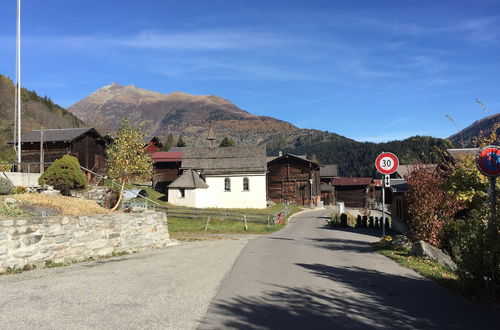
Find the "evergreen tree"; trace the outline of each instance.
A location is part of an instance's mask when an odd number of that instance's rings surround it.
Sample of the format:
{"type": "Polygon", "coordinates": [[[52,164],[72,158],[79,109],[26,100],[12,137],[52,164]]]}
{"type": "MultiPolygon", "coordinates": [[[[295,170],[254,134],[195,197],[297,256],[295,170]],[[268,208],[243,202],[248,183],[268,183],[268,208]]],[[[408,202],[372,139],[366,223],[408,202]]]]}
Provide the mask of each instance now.
{"type": "Polygon", "coordinates": [[[182,135],[179,135],[179,138],[176,146],[179,147],[186,147],[186,144],[182,137],[182,135]]]}
{"type": "Polygon", "coordinates": [[[236,145],[235,141],[230,138],[229,139],[226,135],[220,144],[219,147],[232,147],[236,145]]]}
{"type": "Polygon", "coordinates": [[[163,148],[162,151],[169,151],[171,149],[174,144],[173,137],[172,133],[170,133],[166,136],[165,141],[163,144],[163,148]]]}

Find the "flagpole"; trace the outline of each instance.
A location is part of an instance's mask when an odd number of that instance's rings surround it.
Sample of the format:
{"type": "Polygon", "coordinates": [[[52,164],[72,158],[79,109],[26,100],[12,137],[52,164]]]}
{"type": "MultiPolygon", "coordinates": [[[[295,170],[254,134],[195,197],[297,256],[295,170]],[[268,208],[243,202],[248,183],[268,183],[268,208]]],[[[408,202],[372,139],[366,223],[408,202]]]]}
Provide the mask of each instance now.
{"type": "Polygon", "coordinates": [[[17,72],[17,131],[17,154],[18,172],[22,171],[21,170],[21,143],[22,145],[21,136],[21,40],[20,42],[21,34],[21,0],[17,0],[17,40],[16,38],[17,43],[17,60],[16,58],[17,66],[16,68],[17,72]]]}

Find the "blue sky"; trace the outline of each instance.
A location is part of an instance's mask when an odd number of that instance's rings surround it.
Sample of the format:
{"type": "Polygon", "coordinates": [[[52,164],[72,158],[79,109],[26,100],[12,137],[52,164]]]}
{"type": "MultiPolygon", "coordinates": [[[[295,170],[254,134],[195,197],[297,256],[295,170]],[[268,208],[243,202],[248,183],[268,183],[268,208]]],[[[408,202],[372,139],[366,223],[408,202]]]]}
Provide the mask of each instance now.
{"type": "MultiPolygon", "coordinates": [[[[419,1],[333,1],[259,1],[166,1],[87,0],[83,1],[43,0],[24,0],[22,4],[22,62],[23,85],[67,107],[103,86],[115,82],[166,93],[181,91],[194,94],[213,94],[229,99],[241,108],[255,114],[270,116],[291,122],[299,127],[326,130],[359,140],[379,142],[419,135],[446,137],[456,132],[455,125],[445,117],[449,114],[460,129],[483,117],[500,111],[500,1],[487,0],[419,1]],[[488,106],[488,112],[475,102],[476,97],[488,106]]],[[[0,7],[0,73],[15,77],[16,0],[2,0],[0,7]]]]}

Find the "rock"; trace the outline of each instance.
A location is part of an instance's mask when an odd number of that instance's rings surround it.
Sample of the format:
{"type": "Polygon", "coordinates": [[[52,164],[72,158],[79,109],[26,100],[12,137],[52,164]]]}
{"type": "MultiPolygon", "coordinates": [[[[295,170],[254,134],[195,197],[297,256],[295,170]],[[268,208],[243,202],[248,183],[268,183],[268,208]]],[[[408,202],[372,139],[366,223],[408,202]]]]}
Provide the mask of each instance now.
{"type": "Polygon", "coordinates": [[[393,237],[392,246],[394,249],[399,250],[410,251],[412,247],[412,245],[411,243],[405,235],[397,235],[393,237]]]}
{"type": "Polygon", "coordinates": [[[10,204],[18,204],[22,203],[20,201],[10,197],[5,197],[7,198],[4,198],[3,202],[5,205],[10,204]]]}
{"type": "Polygon", "coordinates": [[[451,269],[455,271],[457,267],[450,257],[441,250],[423,241],[418,241],[412,245],[411,254],[422,257],[426,257],[437,262],[442,265],[451,269]]]}

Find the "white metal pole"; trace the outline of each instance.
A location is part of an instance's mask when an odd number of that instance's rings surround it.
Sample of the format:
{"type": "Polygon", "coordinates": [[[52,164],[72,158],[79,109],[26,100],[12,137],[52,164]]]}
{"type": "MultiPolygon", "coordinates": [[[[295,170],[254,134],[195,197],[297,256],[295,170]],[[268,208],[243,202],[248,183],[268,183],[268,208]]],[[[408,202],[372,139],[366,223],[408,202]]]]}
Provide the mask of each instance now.
{"type": "Polygon", "coordinates": [[[385,175],[382,175],[382,229],[382,237],[386,236],[385,235],[385,175]]]}
{"type": "Polygon", "coordinates": [[[21,163],[21,143],[22,145],[21,136],[21,48],[21,44],[20,40],[21,36],[21,0],[18,0],[17,15],[17,148],[17,156],[18,170],[20,173],[21,163]]]}

